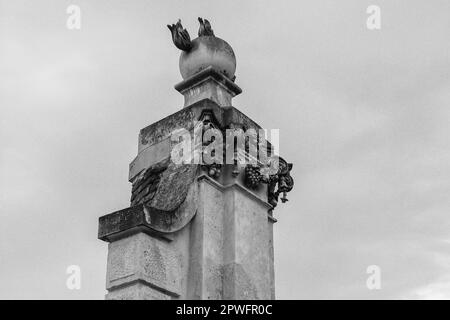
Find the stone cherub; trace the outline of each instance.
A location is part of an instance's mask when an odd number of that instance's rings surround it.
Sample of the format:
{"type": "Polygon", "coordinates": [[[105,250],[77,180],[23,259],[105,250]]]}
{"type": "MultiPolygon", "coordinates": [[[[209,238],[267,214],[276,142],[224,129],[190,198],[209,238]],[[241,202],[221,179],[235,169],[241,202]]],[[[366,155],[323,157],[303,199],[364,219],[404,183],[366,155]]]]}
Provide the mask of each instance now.
{"type": "MultiPolygon", "coordinates": [[[[180,18],[176,24],[167,25],[167,26],[171,32],[173,42],[178,49],[188,52],[192,49],[192,43],[188,31],[182,26],[180,18]]],[[[198,35],[199,37],[206,36],[213,36],[214,38],[214,33],[211,27],[210,23],[207,19],[203,19],[199,17],[198,20],[200,24],[198,35]]]]}

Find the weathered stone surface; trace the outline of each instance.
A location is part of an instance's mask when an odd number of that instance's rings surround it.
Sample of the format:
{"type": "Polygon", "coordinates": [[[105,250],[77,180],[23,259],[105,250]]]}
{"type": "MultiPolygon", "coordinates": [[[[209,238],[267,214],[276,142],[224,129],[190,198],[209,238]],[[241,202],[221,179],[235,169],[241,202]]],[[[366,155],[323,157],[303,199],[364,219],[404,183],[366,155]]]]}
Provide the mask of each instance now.
{"type": "Polygon", "coordinates": [[[229,225],[232,230],[229,231],[235,234],[235,251],[234,267],[236,267],[233,280],[236,285],[234,299],[270,299],[270,272],[269,268],[270,254],[268,245],[270,240],[267,226],[269,222],[267,215],[267,208],[266,204],[252,200],[241,188],[235,188],[229,192],[233,192],[235,207],[227,214],[235,216],[234,223],[229,225]]]}
{"type": "Polygon", "coordinates": [[[231,80],[235,77],[236,63],[235,55],[230,45],[225,41],[219,38],[212,36],[204,36],[194,39],[192,42],[193,48],[188,52],[182,52],[180,56],[179,65],[181,74],[183,79],[186,80],[208,68],[213,68],[219,71],[231,80]]]}
{"type": "Polygon", "coordinates": [[[184,106],[185,108],[195,103],[204,99],[208,99],[216,103],[222,107],[228,107],[232,105],[231,101],[233,97],[241,93],[242,91],[234,82],[215,67],[208,66],[183,81],[175,86],[175,89],[183,95],[185,99],[184,106]]]}
{"type": "Polygon", "coordinates": [[[191,242],[190,247],[191,257],[189,281],[188,299],[222,299],[223,269],[223,255],[224,235],[223,218],[225,205],[222,191],[218,188],[206,184],[201,181],[199,187],[200,189],[199,206],[197,214],[191,225],[191,242]]]}
{"type": "Polygon", "coordinates": [[[225,236],[224,257],[224,284],[223,299],[271,299],[271,281],[270,268],[269,264],[271,259],[269,245],[271,235],[268,231],[268,224],[272,224],[271,216],[267,214],[271,207],[268,203],[258,199],[258,198],[245,188],[237,184],[234,184],[224,190],[227,204],[224,216],[224,232],[225,236]]]}
{"type": "Polygon", "coordinates": [[[129,181],[133,183],[137,176],[141,174],[145,170],[151,167],[168,161],[170,157],[171,147],[171,143],[169,138],[167,138],[149,145],[139,153],[137,157],[130,163],[129,168],[129,181]]]}
{"type": "MultiPolygon", "coordinates": [[[[274,207],[267,202],[267,184],[260,184],[251,188],[245,186],[245,173],[242,167],[236,174],[234,165],[222,165],[218,175],[211,178],[200,165],[176,165],[170,161],[171,133],[181,128],[192,132],[197,121],[209,120],[219,131],[229,128],[260,129],[259,125],[233,107],[220,105],[209,96],[188,106],[176,113],[141,130],[137,157],[130,165],[130,180],[133,184],[131,201],[132,207],[99,218],[99,238],[110,243],[109,247],[107,277],[108,299],[274,299],[273,241],[272,226],[274,222],[271,211],[274,207]]],[[[203,85],[213,85],[219,94],[228,80],[216,79],[212,75],[203,85]]],[[[180,87],[194,91],[198,82],[187,79],[180,87]]]]}
{"type": "Polygon", "coordinates": [[[274,256],[274,252],[273,231],[273,224],[277,221],[270,216],[272,215],[269,215],[269,222],[267,226],[268,228],[268,241],[269,259],[268,264],[270,279],[269,283],[270,287],[270,299],[275,299],[275,277],[274,256]]]}
{"type": "Polygon", "coordinates": [[[143,233],[136,234],[116,241],[109,244],[107,271],[107,283],[106,288],[109,290],[122,287],[131,283],[138,282],[145,283],[152,288],[171,297],[179,297],[182,291],[181,284],[181,254],[177,252],[176,247],[170,245],[168,241],[156,238],[143,233]]]}
{"type": "MultiPolygon", "coordinates": [[[[195,122],[199,120],[205,111],[210,111],[214,116],[217,121],[220,128],[240,128],[247,129],[252,128],[256,130],[261,129],[259,125],[239,110],[231,106],[222,107],[217,103],[209,99],[205,98],[153,124],[141,129],[139,136],[138,153],[138,158],[143,151],[147,148],[162,142],[170,138],[171,133],[181,128],[185,129],[189,131],[193,129],[195,122]]],[[[166,151],[163,149],[162,153],[167,152],[164,156],[158,154],[158,158],[163,158],[170,156],[170,150],[166,151]]],[[[144,168],[134,169],[138,174],[144,168]]]]}
{"type": "MultiPolygon", "coordinates": [[[[149,205],[141,204],[121,210],[112,213],[99,218],[99,225],[98,238],[109,242],[121,237],[138,232],[143,232],[154,235],[160,236],[180,230],[189,223],[194,216],[197,210],[198,200],[198,188],[195,181],[178,188],[178,194],[173,194],[171,191],[166,194],[162,193],[154,198],[158,197],[158,201],[149,205]]],[[[194,177],[196,170],[191,167],[192,172],[186,171],[194,177]]],[[[176,179],[180,186],[182,182],[182,179],[176,179]]],[[[169,187],[174,184],[168,183],[169,187]]],[[[177,175],[172,175],[172,177],[177,177],[177,175]]]]}
{"type": "Polygon", "coordinates": [[[188,173],[184,174],[184,168],[172,167],[166,172],[170,162],[170,136],[172,132],[181,128],[192,131],[196,121],[201,120],[206,113],[222,131],[228,128],[256,129],[260,128],[257,124],[233,107],[222,108],[210,100],[205,99],[150,126],[141,130],[139,141],[139,152],[137,157],[130,165],[130,180],[133,184],[131,202],[132,206],[143,203],[159,209],[169,211],[163,207],[167,203],[174,203],[178,205],[182,202],[186,192],[185,186],[193,175],[188,173]],[[177,179],[172,178],[177,175],[177,179]]]}
{"type": "Polygon", "coordinates": [[[133,180],[132,189],[131,205],[145,204],[149,207],[168,212],[169,213],[179,207],[185,199],[189,188],[197,174],[198,166],[194,165],[178,165],[172,162],[164,161],[150,167],[142,171],[140,175],[133,180]]]}
{"type": "Polygon", "coordinates": [[[119,288],[110,292],[106,295],[105,299],[110,300],[168,300],[173,299],[173,297],[158,290],[151,287],[144,282],[134,282],[122,288],[119,288]]]}
{"type": "Polygon", "coordinates": [[[273,222],[268,213],[271,206],[238,184],[223,185],[206,176],[202,176],[199,182],[200,190],[200,203],[197,215],[191,223],[191,268],[188,294],[188,299],[271,299],[273,286],[273,269],[270,265],[273,260],[273,253],[270,248],[271,238],[270,228],[273,222]]]}
{"type": "Polygon", "coordinates": [[[156,193],[159,184],[161,180],[162,173],[167,169],[168,165],[168,161],[164,161],[156,164],[144,170],[133,180],[132,185],[131,206],[134,206],[140,204],[148,203],[152,200],[156,193]]]}
{"type": "Polygon", "coordinates": [[[196,215],[177,231],[153,230],[156,219],[141,205],[103,217],[100,224],[103,228],[99,233],[105,241],[112,241],[109,246],[107,287],[110,292],[107,299],[165,299],[169,297],[177,299],[270,299],[274,298],[272,227],[274,220],[269,212],[271,206],[259,195],[245,188],[239,179],[232,183],[224,185],[202,173],[191,186],[191,194],[196,194],[194,199],[188,194],[185,201],[179,208],[180,212],[186,212],[182,205],[192,203],[195,198],[196,215]],[[151,290],[143,289],[147,285],[151,290]]]}
{"type": "Polygon", "coordinates": [[[163,140],[169,137],[172,132],[178,129],[182,128],[188,130],[193,129],[194,122],[197,118],[195,114],[195,110],[191,109],[186,109],[175,113],[153,124],[141,129],[139,137],[138,153],[147,147],[163,140]]]}
{"type": "Polygon", "coordinates": [[[169,212],[176,210],[185,200],[189,189],[197,175],[198,167],[197,165],[179,165],[171,163],[165,171],[163,171],[159,184],[158,184],[156,193],[149,205],[153,208],[169,212]]]}
{"type": "Polygon", "coordinates": [[[147,220],[144,205],[138,205],[117,211],[99,218],[99,222],[98,239],[105,241],[110,242],[124,234],[134,233],[142,231],[147,231],[151,232],[153,230],[147,220]]]}

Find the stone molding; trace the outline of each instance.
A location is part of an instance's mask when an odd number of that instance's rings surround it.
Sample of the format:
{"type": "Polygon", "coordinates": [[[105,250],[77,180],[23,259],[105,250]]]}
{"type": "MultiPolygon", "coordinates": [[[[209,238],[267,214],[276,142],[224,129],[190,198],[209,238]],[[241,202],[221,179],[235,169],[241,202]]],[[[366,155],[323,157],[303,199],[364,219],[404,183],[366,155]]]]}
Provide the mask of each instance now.
{"type": "Polygon", "coordinates": [[[187,107],[205,98],[210,99],[218,104],[219,106],[224,107],[231,106],[231,99],[241,93],[242,89],[238,86],[230,79],[221,72],[210,66],[193,75],[185,80],[175,85],[175,89],[181,93],[185,97],[184,107],[187,107]]]}

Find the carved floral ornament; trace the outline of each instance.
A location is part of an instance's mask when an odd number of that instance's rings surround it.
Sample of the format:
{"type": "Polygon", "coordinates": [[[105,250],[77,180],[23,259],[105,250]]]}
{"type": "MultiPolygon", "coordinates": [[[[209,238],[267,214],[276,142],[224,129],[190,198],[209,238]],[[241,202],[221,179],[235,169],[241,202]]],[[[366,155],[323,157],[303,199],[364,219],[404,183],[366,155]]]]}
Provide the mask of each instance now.
{"type": "MultiPolygon", "coordinates": [[[[244,181],[246,186],[251,189],[257,189],[261,183],[268,184],[268,201],[274,208],[278,203],[279,194],[282,194],[281,200],[283,203],[287,201],[287,193],[291,191],[294,185],[294,181],[290,174],[293,164],[291,163],[287,163],[283,158],[274,156],[269,160],[278,162],[278,169],[276,173],[272,174],[265,168],[257,165],[252,165],[250,164],[245,167],[245,176],[244,181]]],[[[270,168],[272,165],[269,165],[270,168]]]]}
{"type": "MultiPolygon", "coordinates": [[[[244,151],[234,144],[234,161],[232,175],[236,177],[240,172],[240,165],[244,159],[244,183],[247,188],[254,190],[258,189],[263,184],[267,184],[268,201],[273,207],[277,207],[279,196],[282,195],[281,200],[284,204],[287,200],[287,193],[291,191],[294,185],[294,181],[290,173],[294,164],[286,162],[282,157],[271,155],[265,159],[250,159],[248,152],[249,144],[249,140],[245,140],[244,151]],[[253,160],[250,164],[248,160],[253,160]]],[[[209,164],[203,164],[202,166],[209,176],[216,179],[220,177],[222,167],[223,163],[213,163],[209,164]]],[[[207,113],[202,116],[202,134],[209,129],[219,130],[215,124],[213,115],[207,113]]],[[[214,138],[207,140],[203,140],[203,146],[208,146],[214,142],[214,138]]],[[[207,148],[202,150],[205,157],[205,152],[210,152],[207,148]]],[[[265,143],[262,147],[268,147],[265,143]]],[[[225,146],[224,151],[229,150],[225,146]]],[[[271,150],[270,145],[268,149],[271,150]]],[[[257,136],[256,140],[259,141],[257,136]]]]}
{"type": "MultiPolygon", "coordinates": [[[[214,179],[221,180],[225,165],[231,169],[231,175],[235,178],[242,179],[243,184],[248,188],[254,190],[260,189],[263,185],[267,184],[267,200],[273,207],[277,206],[279,195],[282,202],[288,201],[286,195],[293,187],[294,183],[290,173],[293,164],[288,163],[282,158],[273,154],[271,144],[265,139],[264,130],[251,129],[252,123],[245,123],[220,125],[211,110],[204,110],[190,130],[178,128],[172,132],[170,139],[172,143],[171,147],[170,162],[177,166],[184,165],[200,167],[205,171],[208,176],[214,179]]],[[[160,172],[155,168],[140,174],[143,176],[133,182],[133,191],[132,202],[137,203],[150,199],[156,191],[160,172]]]]}
{"type": "MultiPolygon", "coordinates": [[[[170,135],[170,162],[147,168],[138,175],[132,182],[132,205],[161,202],[158,197],[162,185],[166,186],[165,190],[170,193],[176,193],[172,187],[175,183],[169,178],[175,174],[181,174],[185,171],[179,168],[186,166],[191,167],[189,174],[201,167],[209,177],[222,181],[225,167],[229,168],[233,177],[242,181],[246,188],[260,192],[267,189],[267,202],[275,208],[280,197],[282,202],[287,201],[287,193],[292,190],[294,182],[290,174],[292,164],[286,162],[283,158],[273,155],[272,147],[266,139],[262,129],[250,119],[236,111],[219,111],[209,108],[202,110],[200,116],[197,114],[185,122],[173,121],[168,130],[163,132],[161,136],[170,135]],[[216,116],[222,121],[217,121],[216,116]],[[227,113],[225,117],[222,112],[227,113]]],[[[204,69],[212,67],[232,81],[235,79],[236,61],[234,53],[230,45],[223,40],[215,36],[208,20],[199,18],[200,26],[197,39],[192,40],[187,30],[183,28],[180,20],[175,24],[168,25],[175,45],[180,51],[180,71],[184,81],[190,81],[204,69]]],[[[179,190],[185,190],[180,185],[179,190]]]]}

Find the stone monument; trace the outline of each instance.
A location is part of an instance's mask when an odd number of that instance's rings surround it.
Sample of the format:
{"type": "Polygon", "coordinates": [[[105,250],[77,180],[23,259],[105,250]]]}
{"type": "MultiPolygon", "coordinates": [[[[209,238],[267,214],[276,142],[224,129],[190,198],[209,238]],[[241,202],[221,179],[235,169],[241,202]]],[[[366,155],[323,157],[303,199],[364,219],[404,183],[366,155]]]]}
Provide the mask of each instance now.
{"type": "Polygon", "coordinates": [[[99,217],[98,239],[108,242],[107,272],[106,279],[107,299],[275,299],[274,276],[273,225],[276,221],[272,213],[279,200],[287,201],[286,194],[294,187],[290,171],[293,166],[274,154],[271,144],[262,137],[260,125],[232,106],[231,99],[242,92],[235,82],[236,59],[232,48],[227,42],[215,36],[208,20],[199,18],[200,26],[197,38],[191,41],[189,34],[179,21],[169,26],[175,46],[181,50],[179,65],[183,81],[174,86],[184,97],[184,107],[179,111],[142,129],[139,134],[137,156],[129,166],[129,179],[132,185],[131,207],[99,217]],[[251,155],[251,141],[256,141],[255,147],[259,154],[268,154],[265,158],[251,155]],[[204,161],[213,144],[213,161],[204,161]],[[238,141],[244,134],[244,143],[239,147],[238,141]]]}

